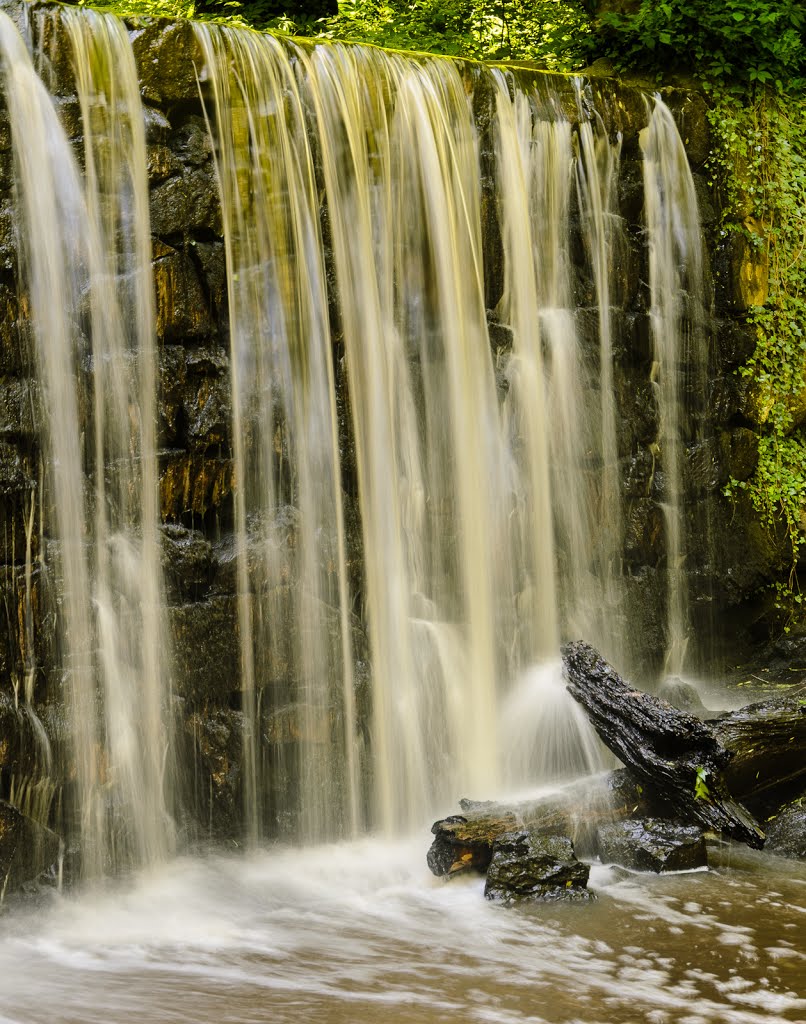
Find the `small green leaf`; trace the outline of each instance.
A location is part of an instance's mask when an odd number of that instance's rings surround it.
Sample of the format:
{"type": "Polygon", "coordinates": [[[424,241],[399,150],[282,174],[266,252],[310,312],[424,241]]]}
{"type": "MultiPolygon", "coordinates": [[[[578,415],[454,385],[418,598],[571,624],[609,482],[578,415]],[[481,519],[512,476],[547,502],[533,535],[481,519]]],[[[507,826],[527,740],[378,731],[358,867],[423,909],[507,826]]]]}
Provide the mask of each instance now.
{"type": "Polygon", "coordinates": [[[695,799],[706,801],[710,800],[710,791],[706,782],[709,772],[703,767],[696,768],[696,775],[694,791],[695,799]]]}

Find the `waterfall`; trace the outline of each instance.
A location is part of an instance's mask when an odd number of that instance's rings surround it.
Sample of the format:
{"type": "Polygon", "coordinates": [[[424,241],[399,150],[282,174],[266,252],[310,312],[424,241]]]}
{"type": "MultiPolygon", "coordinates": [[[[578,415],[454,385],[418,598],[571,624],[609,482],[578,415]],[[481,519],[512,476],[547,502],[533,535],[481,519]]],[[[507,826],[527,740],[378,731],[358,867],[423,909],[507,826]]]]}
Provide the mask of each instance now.
{"type": "MultiPolygon", "coordinates": [[[[207,23],[192,26],[197,94],[182,96],[176,110],[203,112],[212,145],[226,263],[222,282],[231,405],[232,498],[215,525],[173,515],[209,545],[223,540],[235,555],[226,597],[237,608],[228,693],[188,698],[193,717],[228,708],[239,727],[238,750],[214,767],[235,782],[248,844],[279,834],[304,844],[377,830],[392,834],[413,828],[463,795],[484,798],[601,768],[599,741],[564,689],[558,652],[563,639],[586,638],[618,666],[632,656],[625,567],[624,431],[620,429],[624,234],[617,196],[623,140],[582,80],[536,82],[502,70],[345,44],[313,45],[207,23]]],[[[181,722],[186,691],[173,663],[161,563],[157,419],[158,375],[145,118],[131,40],[122,22],[86,9],[31,15],[52,28],[53,51],[39,54],[42,77],[63,75],[65,49],[71,57],[83,148],[79,156],[14,24],[0,16],[3,82],[13,135],[21,267],[35,334],[45,475],[41,554],[57,623],[59,672],[68,708],[75,824],[87,873],[153,862],[170,853],[183,803],[181,722]]],[[[657,98],[642,139],[658,433],[654,448],[662,476],[668,617],[668,671],[681,671],[688,631],[683,500],[685,447],[700,437],[701,409],[685,402],[704,393],[702,257],[692,179],[671,114],[657,98]]],[[[35,665],[26,661],[26,701],[33,718],[35,665]]],[[[26,556],[26,593],[31,589],[33,503],[26,556]]],[[[26,617],[26,659],[34,646],[26,617]]]]}
{"type": "Polygon", "coordinates": [[[163,715],[169,671],[162,612],[157,505],[154,320],[144,132],[138,82],[128,35],[121,21],[89,12],[64,11],[61,18],[72,48],[84,136],[83,177],[52,103],[10,18],[1,15],[3,74],[13,136],[17,187],[20,201],[23,279],[29,291],[42,393],[41,408],[49,454],[47,515],[55,557],[49,571],[57,578],[57,623],[60,666],[70,718],[83,865],[90,874],[131,863],[147,863],[165,855],[171,845],[163,785],[168,740],[163,715]]]}
{"type": "MultiPolygon", "coordinates": [[[[667,591],[667,646],[665,668],[667,675],[679,676],[685,668],[690,629],[686,572],[687,534],[683,504],[686,440],[702,439],[703,421],[702,411],[707,397],[708,352],[704,328],[704,298],[702,240],[696,194],[685,150],[668,106],[656,95],[641,141],[644,157],[644,177],[651,299],[650,317],[654,352],[653,380],[659,414],[658,444],[664,481],[663,509],[666,531],[667,591]]],[[[698,527],[708,529],[707,507],[698,518],[698,527]]]]}
{"type": "Polygon", "coordinates": [[[288,816],[301,809],[294,831],[302,841],[340,833],[343,824],[355,833],[359,822],[358,762],[353,687],[351,632],[338,446],[337,417],[318,195],[303,99],[289,55],[275,38],[199,25],[197,29],[211,72],[218,150],[217,162],[226,242],[232,377],[234,458],[237,486],[235,498],[241,679],[245,728],[247,824],[253,841],[261,833],[261,796],[266,784],[260,749],[263,716],[281,716],[289,702],[301,740],[296,763],[274,766],[297,777],[300,793],[279,796],[279,814],[288,816]],[[282,691],[283,675],[297,680],[293,692],[282,691]]]}

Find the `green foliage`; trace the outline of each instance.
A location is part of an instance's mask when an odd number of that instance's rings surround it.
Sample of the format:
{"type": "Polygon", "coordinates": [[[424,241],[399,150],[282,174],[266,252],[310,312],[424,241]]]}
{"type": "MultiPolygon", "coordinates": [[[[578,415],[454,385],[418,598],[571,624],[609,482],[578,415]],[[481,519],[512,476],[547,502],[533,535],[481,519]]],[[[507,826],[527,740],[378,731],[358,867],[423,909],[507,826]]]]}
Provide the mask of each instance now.
{"type": "Polygon", "coordinates": [[[704,767],[697,767],[696,772],[694,794],[696,800],[701,800],[706,801],[710,800],[711,795],[707,784],[708,772],[704,767]]]}
{"type": "Polygon", "coordinates": [[[621,68],[649,71],[659,76],[670,69],[681,69],[718,82],[774,84],[781,89],[786,83],[796,88],[802,86],[806,72],[806,9],[800,0],[666,0],[642,0],[635,14],[604,13],[599,20],[597,36],[592,42],[592,49],[615,59],[621,68]]]}
{"type": "Polygon", "coordinates": [[[801,604],[794,569],[806,536],[806,433],[798,423],[806,412],[806,137],[806,100],[791,90],[757,89],[750,102],[741,102],[735,94],[723,93],[713,107],[710,119],[721,148],[715,160],[729,217],[728,229],[745,233],[755,247],[762,266],[768,269],[769,286],[766,302],[751,309],[747,319],[756,327],[757,345],[754,354],[741,371],[754,395],[764,433],[760,440],[758,468],[747,482],[730,481],[726,493],[733,494],[740,489],[747,491],[763,522],[772,527],[783,522],[792,547],[792,559],[789,585],[778,589],[779,603],[801,604]]]}
{"type": "Polygon", "coordinates": [[[575,0],[384,0],[320,0],[109,0],[91,5],[124,16],[189,17],[230,22],[297,36],[366,42],[387,48],[435,53],[481,59],[530,61],[555,70],[576,70],[585,64],[585,40],[591,30],[591,18],[584,6],[575,0]]]}
{"type": "MultiPolygon", "coordinates": [[[[367,42],[389,48],[415,50],[490,60],[530,60],[546,67],[565,70],[580,67],[584,62],[583,40],[590,29],[590,18],[584,7],[572,0],[459,0],[341,0],[337,15],[310,25],[291,15],[274,21],[267,26],[289,32],[367,42]]],[[[250,14],[256,6],[245,0],[243,13],[250,14]]]]}

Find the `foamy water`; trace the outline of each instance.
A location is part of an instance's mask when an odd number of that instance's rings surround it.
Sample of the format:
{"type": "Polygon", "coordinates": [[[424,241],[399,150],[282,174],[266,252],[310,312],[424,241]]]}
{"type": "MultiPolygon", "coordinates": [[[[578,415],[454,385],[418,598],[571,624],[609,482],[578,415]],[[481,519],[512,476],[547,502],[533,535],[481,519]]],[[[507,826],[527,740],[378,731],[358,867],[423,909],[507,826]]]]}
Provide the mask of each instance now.
{"type": "Polygon", "coordinates": [[[590,882],[600,898],[593,906],[545,905],[509,910],[484,901],[481,877],[442,883],[423,866],[427,835],[404,843],[371,841],[301,850],[269,850],[247,858],[218,856],[182,860],[110,887],[54,899],[40,910],[18,909],[4,918],[0,943],[0,1020],[17,1024],[40,1022],[254,1022],[258,1021],[399,1022],[473,1021],[596,1024],[643,1021],[653,1024],[771,1024],[806,1020],[806,871],[802,866],[732,851],[717,870],[661,877],[629,874],[613,867],[594,866],[590,882]]]}

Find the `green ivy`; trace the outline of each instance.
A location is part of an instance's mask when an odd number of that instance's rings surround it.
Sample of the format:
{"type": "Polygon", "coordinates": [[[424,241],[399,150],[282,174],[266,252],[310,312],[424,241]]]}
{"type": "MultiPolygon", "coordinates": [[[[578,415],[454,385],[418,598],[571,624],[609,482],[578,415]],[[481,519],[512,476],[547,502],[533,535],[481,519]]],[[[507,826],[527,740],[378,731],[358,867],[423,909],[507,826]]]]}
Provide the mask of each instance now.
{"type": "Polygon", "coordinates": [[[765,302],[750,309],[747,321],[755,326],[757,342],[754,354],[741,370],[752,395],[756,419],[761,423],[758,467],[749,481],[730,481],[725,493],[747,492],[762,521],[772,529],[783,523],[791,548],[791,565],[788,583],[777,587],[778,603],[790,605],[801,603],[794,569],[806,538],[806,436],[802,425],[806,412],[806,100],[792,89],[755,88],[749,96],[723,90],[711,110],[711,124],[720,147],[714,159],[728,219],[726,229],[742,233],[768,274],[768,291],[765,302]]]}

